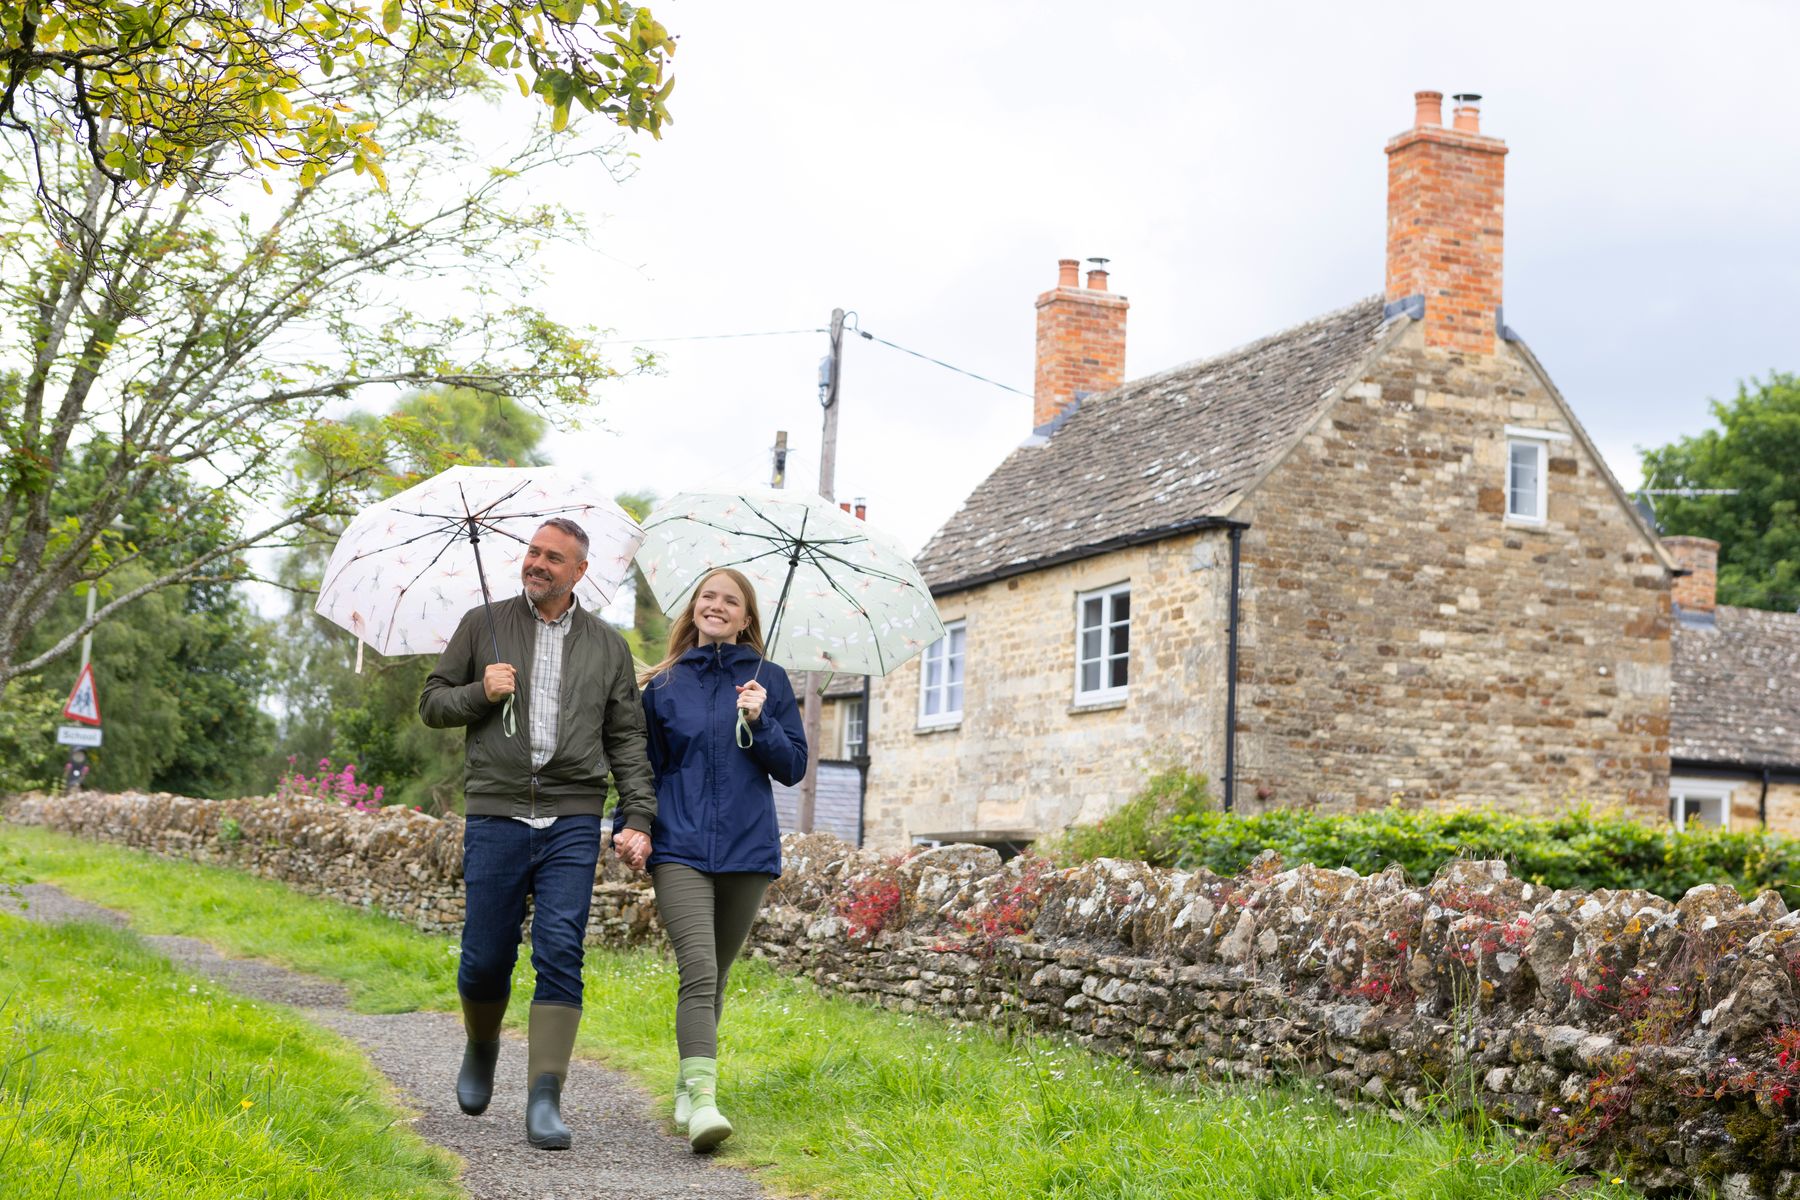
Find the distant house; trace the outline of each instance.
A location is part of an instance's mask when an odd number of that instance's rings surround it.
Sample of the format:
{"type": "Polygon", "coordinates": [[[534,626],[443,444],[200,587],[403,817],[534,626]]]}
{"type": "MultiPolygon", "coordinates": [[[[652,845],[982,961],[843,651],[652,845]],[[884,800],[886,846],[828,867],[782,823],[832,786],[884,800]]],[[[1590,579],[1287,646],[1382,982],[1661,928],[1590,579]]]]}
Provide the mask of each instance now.
{"type": "Polygon", "coordinates": [[[1671,537],[1663,541],[1689,574],[1676,581],[1671,728],[1671,818],[1677,825],[1701,824],[1743,828],[1766,827],[1785,834],[1800,835],[1800,615],[1716,605],[1715,592],[1718,543],[1705,538],[1671,537]]]}
{"type": "MultiPolygon", "coordinates": [[[[1228,353],[1125,382],[1126,298],[1108,291],[1106,274],[1063,260],[1057,286],[1039,297],[1034,428],[931,540],[919,560],[949,630],[925,655],[875,684],[864,829],[876,846],[952,837],[1012,846],[1109,811],[1165,763],[1201,771],[1235,809],[1477,804],[1538,811],[1579,800],[1620,805],[1659,820],[1670,806],[1673,559],[1630,502],[1541,364],[1502,318],[1503,142],[1482,132],[1472,102],[1443,125],[1439,93],[1418,93],[1414,125],[1389,142],[1386,291],[1228,353]]],[[[1756,617],[1719,616],[1720,634],[1755,625],[1756,617]]]]}

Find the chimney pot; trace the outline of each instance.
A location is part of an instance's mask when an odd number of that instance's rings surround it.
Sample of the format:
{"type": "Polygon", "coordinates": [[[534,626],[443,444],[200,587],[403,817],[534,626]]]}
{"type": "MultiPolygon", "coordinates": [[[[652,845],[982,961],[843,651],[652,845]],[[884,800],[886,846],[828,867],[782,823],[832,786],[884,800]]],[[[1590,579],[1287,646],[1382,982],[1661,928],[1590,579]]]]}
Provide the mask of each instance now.
{"type": "Polygon", "coordinates": [[[1065,258],[1058,261],[1059,273],[1058,288],[1079,288],[1079,260],[1071,258],[1065,258]]]}
{"type": "Polygon", "coordinates": [[[1482,97],[1478,94],[1459,94],[1454,97],[1457,103],[1453,116],[1455,130],[1472,133],[1479,133],[1479,102],[1482,97]]]}
{"type": "Polygon", "coordinates": [[[1096,268],[1089,271],[1087,277],[1087,289],[1097,291],[1107,291],[1108,272],[1103,269],[1096,268]]]}
{"type": "Polygon", "coordinates": [[[840,509],[845,513],[850,513],[852,507],[850,502],[845,501],[843,502],[839,502],[840,509]]]}
{"type": "Polygon", "coordinates": [[[1427,90],[1415,92],[1415,127],[1442,125],[1442,106],[1443,93],[1427,90]]]}
{"type": "Polygon", "coordinates": [[[854,501],[854,515],[859,520],[866,520],[867,505],[865,498],[859,497],[854,501]]]}

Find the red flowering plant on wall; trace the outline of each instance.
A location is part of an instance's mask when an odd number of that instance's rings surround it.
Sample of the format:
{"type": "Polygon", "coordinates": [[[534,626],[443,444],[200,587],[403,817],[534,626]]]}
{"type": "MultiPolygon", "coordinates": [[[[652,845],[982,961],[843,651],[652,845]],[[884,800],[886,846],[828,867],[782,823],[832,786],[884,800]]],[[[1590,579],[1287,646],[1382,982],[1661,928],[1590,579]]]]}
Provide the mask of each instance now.
{"type": "Polygon", "coordinates": [[[835,908],[838,916],[846,922],[848,935],[854,940],[868,942],[895,922],[902,910],[903,892],[899,880],[898,868],[908,855],[893,855],[884,860],[881,866],[851,879],[844,893],[836,897],[835,908]]]}
{"type": "Polygon", "coordinates": [[[1016,876],[1010,886],[976,906],[959,923],[959,930],[981,957],[992,959],[1004,939],[1023,936],[1035,926],[1050,885],[1057,876],[1057,869],[1049,859],[1031,855],[1016,860],[1016,876]]]}
{"type": "Polygon", "coordinates": [[[277,800],[311,799],[338,803],[358,811],[371,811],[381,808],[385,789],[379,785],[372,786],[357,780],[355,763],[347,763],[341,768],[335,768],[330,757],[319,759],[316,775],[309,777],[299,771],[296,754],[288,757],[288,769],[278,781],[276,795],[277,800]]]}

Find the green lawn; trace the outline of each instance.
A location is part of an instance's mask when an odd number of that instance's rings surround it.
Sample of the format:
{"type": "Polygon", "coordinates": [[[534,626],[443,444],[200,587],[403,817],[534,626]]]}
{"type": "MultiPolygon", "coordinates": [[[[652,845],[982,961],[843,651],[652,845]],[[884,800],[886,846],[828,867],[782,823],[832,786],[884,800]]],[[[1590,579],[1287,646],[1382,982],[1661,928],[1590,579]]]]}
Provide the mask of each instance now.
{"type": "MultiPolygon", "coordinates": [[[[759,1168],[768,1187],[845,1198],[1052,1198],[1111,1200],[1344,1197],[1535,1200],[1558,1193],[1569,1177],[1489,1127],[1367,1113],[1346,1118],[1313,1089],[1212,1087],[1189,1093],[1046,1037],[1006,1038],[855,1004],[752,964],[736,973],[722,1033],[721,1102],[740,1130],[721,1156],[759,1168]]],[[[0,826],[0,855],[13,873],[56,882],[77,895],[128,912],[142,931],[182,933],[343,981],[363,1008],[453,1007],[454,958],[450,944],[379,918],[226,871],[168,862],[35,830],[0,826]]],[[[660,953],[590,953],[582,1051],[635,1074],[660,1096],[674,1077],[674,970],[660,953]]],[[[1606,1183],[1582,1195],[1626,1200],[1637,1193],[1606,1183]]],[[[515,984],[519,1015],[530,986],[528,972],[515,984]]]]}
{"type": "Polygon", "coordinates": [[[219,1200],[248,1196],[359,1200],[371,1196],[427,1199],[457,1197],[454,1161],[393,1124],[398,1115],[384,1097],[384,1084],[354,1050],[287,1011],[232,996],[197,978],[180,973],[126,932],[94,925],[42,926],[0,913],[0,1194],[11,1200],[96,1200],[107,1197],[219,1200]]]}

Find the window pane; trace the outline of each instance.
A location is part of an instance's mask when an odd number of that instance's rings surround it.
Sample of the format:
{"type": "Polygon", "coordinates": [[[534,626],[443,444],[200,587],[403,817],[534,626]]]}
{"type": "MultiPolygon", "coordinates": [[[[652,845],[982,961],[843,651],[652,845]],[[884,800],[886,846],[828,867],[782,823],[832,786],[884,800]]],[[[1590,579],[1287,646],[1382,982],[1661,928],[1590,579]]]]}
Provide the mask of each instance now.
{"type": "Polygon", "coordinates": [[[1110,629],[1109,648],[1109,654],[1116,656],[1127,654],[1129,639],[1129,627],[1125,625],[1115,625],[1110,629]]]}
{"type": "Polygon", "coordinates": [[[1127,659],[1123,657],[1118,657],[1110,660],[1109,687],[1124,687],[1127,683],[1127,659]]]}
{"type": "Polygon", "coordinates": [[[1130,595],[1128,591],[1115,593],[1112,599],[1112,620],[1118,622],[1127,620],[1129,616],[1130,595]]]}
{"type": "Polygon", "coordinates": [[[966,637],[966,628],[960,625],[948,631],[946,639],[947,643],[947,652],[952,655],[961,656],[964,652],[966,637]]]}
{"type": "Polygon", "coordinates": [[[1085,662],[1099,657],[1101,653],[1101,630],[1097,628],[1083,630],[1081,638],[1081,659],[1085,662]]]}
{"type": "Polygon", "coordinates": [[[940,714],[941,710],[941,692],[935,689],[928,689],[924,696],[923,713],[928,716],[940,714]]]}
{"type": "Polygon", "coordinates": [[[945,713],[959,713],[962,709],[962,687],[960,683],[955,683],[946,688],[946,701],[944,707],[945,713]]]}
{"type": "Polygon", "coordinates": [[[1538,516],[1539,474],[1539,447],[1528,443],[1514,443],[1510,445],[1508,515],[1531,517],[1538,516]]]}
{"type": "Polygon", "coordinates": [[[1100,625],[1103,620],[1102,613],[1103,599],[1099,597],[1093,597],[1083,601],[1081,617],[1081,628],[1086,629],[1100,625]]]}
{"type": "Polygon", "coordinates": [[[941,659],[933,658],[926,661],[925,668],[925,686],[928,691],[938,688],[942,680],[943,672],[943,663],[941,659]]]}
{"type": "Polygon", "coordinates": [[[1096,662],[1084,662],[1080,670],[1080,690],[1084,692],[1098,691],[1100,687],[1100,664],[1096,662]]]}
{"type": "Polygon", "coordinates": [[[963,669],[964,661],[962,656],[958,655],[948,660],[946,677],[948,683],[953,686],[959,686],[963,678],[963,669]]]}

